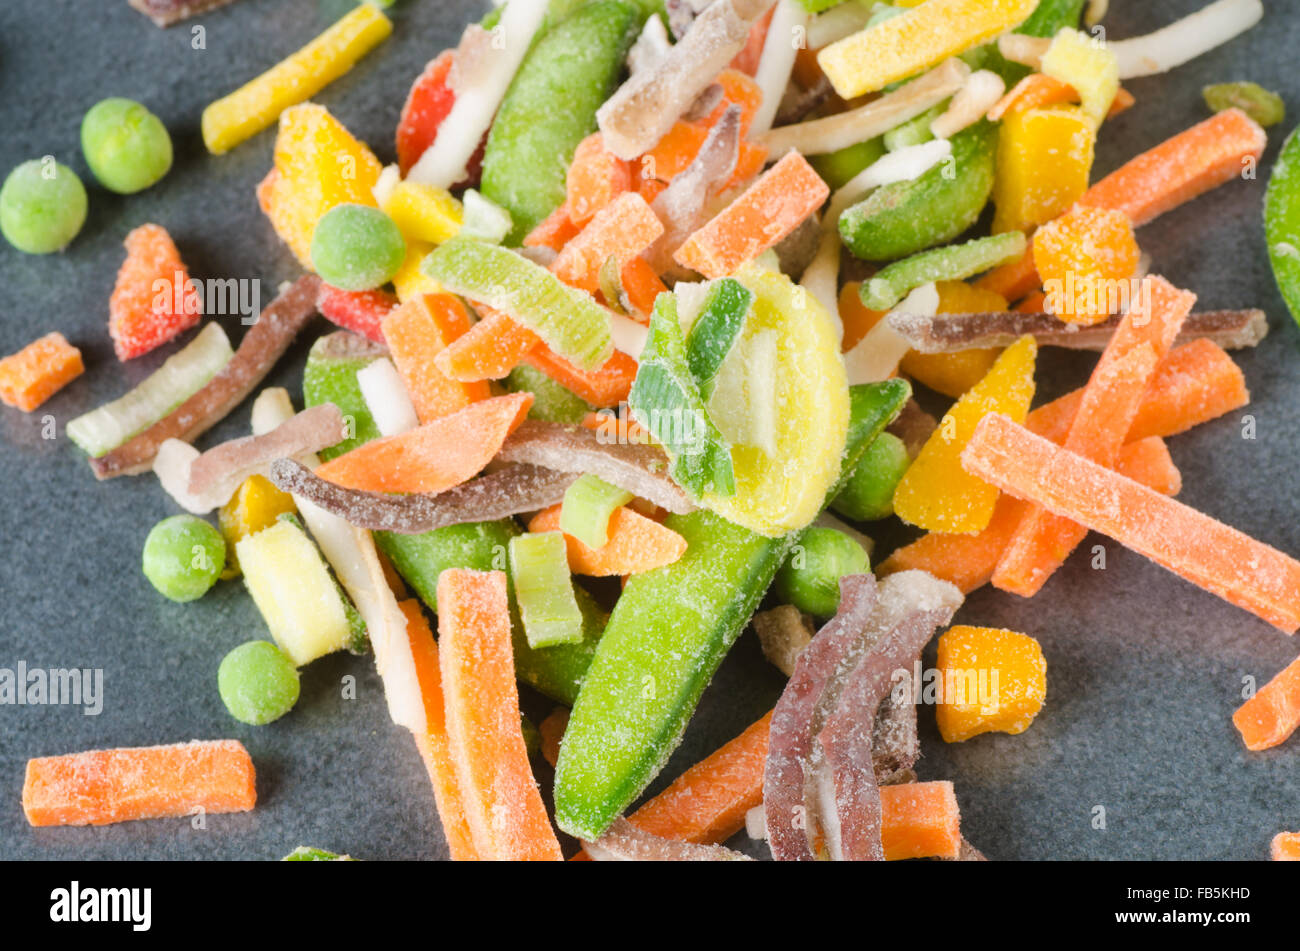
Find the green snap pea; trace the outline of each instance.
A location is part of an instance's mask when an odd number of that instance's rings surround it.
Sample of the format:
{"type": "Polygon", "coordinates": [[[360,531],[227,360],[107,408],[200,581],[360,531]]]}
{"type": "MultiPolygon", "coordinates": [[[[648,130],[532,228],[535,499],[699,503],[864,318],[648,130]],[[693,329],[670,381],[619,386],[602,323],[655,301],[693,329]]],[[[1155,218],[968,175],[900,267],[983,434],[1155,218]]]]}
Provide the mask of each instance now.
{"type": "Polygon", "coordinates": [[[995,170],[997,126],[984,120],[952,137],[952,157],[911,181],[899,182],[876,189],[866,199],[844,211],[837,225],[845,245],[859,259],[889,262],[950,241],[975,223],[992,193],[995,170]]]}
{"type": "Polygon", "coordinates": [[[596,128],[596,111],[615,88],[627,53],[644,19],[636,5],[620,0],[600,0],[583,7],[542,36],[528,54],[512,82],[493,123],[484,154],[481,193],[510,212],[515,226],[505,243],[516,244],[564,201],[567,167],[579,143],[596,128]]]}
{"type": "Polygon", "coordinates": [[[776,575],[774,587],[782,600],[817,618],[829,618],[835,614],[839,605],[839,579],[845,575],[867,573],[870,569],[868,553],[856,540],[833,528],[813,526],[804,532],[802,537],[776,575]]]}
{"type": "Polygon", "coordinates": [[[888,432],[881,434],[870,446],[850,476],[845,487],[832,503],[831,509],[847,518],[859,521],[873,521],[886,518],[893,514],[893,498],[896,487],[910,465],[911,460],[904,441],[888,432]]]}
{"type": "Polygon", "coordinates": [[[964,279],[1022,257],[1027,247],[1027,240],[1022,232],[1012,231],[959,244],[925,251],[889,265],[861,285],[859,295],[865,307],[875,310],[889,310],[914,289],[932,282],[964,279]]]}
{"type": "Polygon", "coordinates": [[[1300,133],[1293,131],[1284,144],[1270,177],[1265,200],[1265,228],[1271,265],[1277,285],[1294,319],[1300,324],[1300,133]]]}
{"type": "MultiPolygon", "coordinates": [[[[773,539],[755,534],[706,510],[669,517],[666,524],[687,539],[687,551],[676,563],[630,578],[616,605],[575,702],[556,770],[555,798],[557,823],[565,832],[594,840],[629,806],[663,766],[681,736],[704,689],[757,606],[800,533],[773,539]]],[[[866,449],[905,404],[911,389],[905,381],[895,380],[851,388],[852,414],[842,471],[850,472],[866,449]]]]}

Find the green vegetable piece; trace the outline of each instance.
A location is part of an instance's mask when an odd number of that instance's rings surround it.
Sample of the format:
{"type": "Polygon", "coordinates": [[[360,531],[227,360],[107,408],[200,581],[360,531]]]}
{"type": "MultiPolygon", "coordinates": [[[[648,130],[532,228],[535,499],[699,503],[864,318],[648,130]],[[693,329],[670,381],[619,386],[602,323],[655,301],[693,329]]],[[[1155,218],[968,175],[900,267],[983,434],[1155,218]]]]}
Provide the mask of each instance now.
{"type": "Polygon", "coordinates": [[[890,433],[882,433],[870,446],[859,463],[852,472],[845,487],[832,503],[831,509],[847,518],[859,521],[872,521],[886,518],[893,514],[893,498],[896,487],[910,465],[911,460],[903,441],[890,433]]]}
{"type": "MultiPolygon", "coordinates": [[[[798,0],[799,4],[810,14],[815,14],[823,12],[839,5],[846,0],[798,0]]],[[[856,0],[850,0],[850,2],[856,2],[856,0]]]]}
{"type": "Polygon", "coordinates": [[[807,529],[776,575],[775,586],[778,595],[783,601],[819,618],[828,618],[834,615],[839,606],[839,580],[843,575],[867,573],[870,569],[869,557],[862,545],[842,532],[832,528],[814,526],[807,529]]]}
{"type": "Polygon", "coordinates": [[[86,219],[88,204],[86,192],[80,180],[72,170],[48,157],[24,162],[11,171],[0,190],[0,232],[10,244],[19,250],[31,254],[44,254],[61,250],[79,233],[86,219]]]}
{"type": "Polygon", "coordinates": [[[1238,107],[1264,128],[1279,124],[1285,120],[1286,111],[1283,99],[1278,95],[1253,82],[1243,81],[1210,85],[1203,87],[1203,96],[1208,107],[1215,113],[1238,107]]]}
{"type": "Polygon", "coordinates": [[[349,856],[313,847],[298,846],[290,853],[284,857],[281,861],[356,861],[349,856]]]}
{"type": "Polygon", "coordinates": [[[236,647],[227,654],[220,664],[217,677],[219,693],[229,713],[238,721],[251,725],[263,725],[278,719],[290,711],[299,699],[300,687],[298,671],[288,656],[273,643],[262,640],[253,640],[236,647]]]}
{"type": "Polygon", "coordinates": [[[754,300],[753,292],[733,278],[722,278],[710,284],[702,308],[687,337],[686,344],[687,363],[703,397],[707,400],[719,369],[740,335],[748,312],[754,300]]]}
{"type": "Polygon", "coordinates": [[[313,233],[311,253],[313,266],[322,279],[332,286],[351,291],[361,291],[376,288],[389,281],[400,268],[406,256],[405,241],[395,222],[388,215],[376,208],[358,204],[341,204],[332,208],[321,217],[313,233]]]}
{"type": "Polygon", "coordinates": [[[513,392],[527,391],[533,394],[534,400],[528,414],[529,418],[564,424],[579,424],[589,412],[593,412],[596,408],[543,372],[522,362],[512,370],[505,382],[507,389],[513,392]]]}
{"type": "Polygon", "coordinates": [[[831,152],[807,157],[809,162],[821,178],[826,181],[832,192],[844,186],[858,174],[885,154],[884,137],[878,137],[831,152]]]}
{"type": "Polygon", "coordinates": [[[515,594],[528,644],[536,650],[556,645],[581,643],[582,638],[582,618],[573,593],[573,584],[567,561],[567,550],[563,534],[558,531],[539,533],[528,533],[511,538],[508,549],[515,594]]]}
{"type": "Polygon", "coordinates": [[[125,395],[68,422],[65,432],[76,445],[93,458],[103,455],[168,415],[211,380],[232,359],[233,350],[225,333],[218,322],[210,322],[183,348],[168,358],[158,369],[125,395]]]}
{"type": "Polygon", "coordinates": [[[627,53],[645,19],[636,5],[620,0],[596,0],[542,34],[524,60],[510,86],[493,123],[484,153],[481,192],[509,212],[515,224],[506,242],[515,245],[565,200],[567,167],[580,141],[596,129],[595,112],[616,88],[627,53]]]}
{"type": "Polygon", "coordinates": [[[950,139],[953,151],[951,159],[934,167],[915,180],[895,183],[876,189],[866,199],[844,211],[837,225],[846,247],[859,259],[889,262],[950,241],[975,223],[992,193],[998,128],[984,119],[950,139]]]}
{"type": "Polygon", "coordinates": [[[584,474],[566,489],[562,505],[559,525],[562,532],[575,538],[592,548],[602,548],[608,541],[608,525],[613,512],[633,499],[632,493],[590,474],[584,474]]]}
{"type": "Polygon", "coordinates": [[[217,581],[225,565],[226,547],[224,539],[216,527],[194,515],[182,514],[162,520],[151,529],[145,541],[142,557],[142,571],[159,594],[177,602],[188,602],[202,597],[217,581]]]}
{"type": "Polygon", "coordinates": [[[81,124],[81,145],[87,163],[95,177],[106,189],[121,194],[131,194],[150,187],[164,177],[172,165],[173,149],[170,137],[161,120],[141,104],[125,98],[109,98],[100,101],[87,112],[81,124]]]}
{"type": "Polygon", "coordinates": [[[889,310],[916,288],[935,281],[961,280],[1022,257],[1027,247],[1027,240],[1022,232],[1012,231],[951,246],[926,251],[889,265],[861,285],[859,295],[865,307],[875,310],[889,310]]]}
{"type": "Polygon", "coordinates": [[[931,123],[946,111],[949,99],[933,106],[921,114],[885,133],[883,139],[885,149],[890,152],[904,148],[922,144],[935,138],[930,130],[931,123]]]}
{"type": "Polygon", "coordinates": [[[875,3],[864,29],[868,29],[908,12],[908,8],[893,5],[886,3],[875,3]]]}
{"type": "Polygon", "coordinates": [[[729,447],[707,415],[702,395],[689,368],[686,345],[681,332],[675,294],[660,294],[655,304],[648,338],[628,400],[634,418],[663,445],[671,460],[670,473],[677,482],[697,497],[709,489],[720,495],[730,495],[736,490],[729,447]]]}
{"type": "MultiPolygon", "coordinates": [[[[557,822],[562,830],[591,841],[631,804],[662,767],[677,744],[702,693],[733,642],[738,637],[801,533],[767,539],[706,511],[670,516],[665,523],[687,540],[687,551],[676,563],[630,578],[616,605],[573,708],[556,771],[555,797],[557,822]]],[[[850,389],[852,413],[843,465],[850,472],[870,443],[899,412],[911,393],[907,382],[893,379],[850,389]]]]}
{"type": "MultiPolygon", "coordinates": [[[[1054,37],[1063,27],[1079,28],[1084,8],[1088,0],[1040,0],[1036,9],[1013,33],[1044,38],[1054,37]]],[[[966,53],[961,56],[973,69],[982,68],[992,70],[1001,76],[1009,89],[1031,72],[1029,67],[1009,61],[1002,56],[995,43],[990,43],[967,52],[981,51],[980,65],[976,65],[966,53]]]]}
{"type": "MultiPolygon", "coordinates": [[[[437,613],[437,577],[444,568],[457,567],[479,570],[509,570],[508,543],[522,531],[512,518],[497,521],[455,525],[416,535],[374,532],[376,544],[429,609],[437,613]]],[[[608,617],[586,590],[576,585],[574,594],[583,617],[583,641],[575,645],[560,645],[536,651],[528,645],[512,596],[512,641],[517,678],[540,692],[566,705],[572,705],[608,617]]],[[[356,381],[356,372],[370,363],[373,357],[340,356],[333,352],[329,337],[324,337],[311,349],[304,374],[304,400],[308,407],[332,401],[352,424],[356,436],[320,455],[332,457],[380,436],[356,381]]]]}
{"type": "MultiPolygon", "coordinates": [[[[367,626],[361,614],[326,560],[327,571],[343,607],[349,633],[346,645],[348,652],[355,654],[368,653],[371,648],[367,626]]],[[[288,522],[306,536],[311,537],[298,515],[293,512],[284,512],[277,516],[277,520],[288,522]]]]}
{"type": "Polygon", "coordinates": [[[1277,285],[1294,319],[1300,324],[1300,133],[1293,131],[1284,144],[1271,174],[1265,200],[1265,229],[1271,265],[1277,285]]]}
{"type": "Polygon", "coordinates": [[[459,233],[464,236],[477,238],[493,243],[500,243],[508,236],[513,227],[513,222],[509,212],[490,200],[474,189],[466,189],[462,196],[463,208],[463,220],[459,233]]]}
{"type": "Polygon", "coordinates": [[[608,314],[592,297],[581,290],[567,286],[546,269],[505,248],[474,239],[458,237],[444,243],[428,254],[421,264],[422,272],[438,281],[446,289],[503,311],[534,332],[559,355],[585,370],[596,370],[612,356],[613,344],[608,314]]]}

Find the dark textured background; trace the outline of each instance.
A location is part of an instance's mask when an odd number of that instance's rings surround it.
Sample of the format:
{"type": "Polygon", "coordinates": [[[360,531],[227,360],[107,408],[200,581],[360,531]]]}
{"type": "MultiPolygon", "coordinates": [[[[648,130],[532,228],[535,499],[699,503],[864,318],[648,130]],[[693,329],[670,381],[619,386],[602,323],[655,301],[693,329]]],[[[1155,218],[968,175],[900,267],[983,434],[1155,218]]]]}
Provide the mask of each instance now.
{"type": "MultiPolygon", "coordinates": [[[[225,713],[215,687],[215,669],[227,649],[266,630],[240,582],[221,584],[200,602],[177,606],[156,595],[138,569],[140,547],[153,522],[177,511],[150,475],[97,484],[78,450],[61,435],[63,422],[127,390],[176,348],[119,365],[106,332],[107,302],[128,229],[151,220],[169,228],[196,278],[260,278],[265,302],[298,268],[257,209],[252,189],[271,164],[272,130],[217,158],[205,154],[197,128],[202,107],[310,39],[351,5],[345,0],[245,0],[164,32],[119,0],[0,2],[0,170],[50,152],[79,172],[89,188],[91,211],[84,231],[64,254],[29,258],[0,242],[0,353],[11,353],[47,330],[60,329],[84,352],[89,372],[31,416],[0,406],[1,666],[103,667],[107,700],[98,718],[68,707],[0,707],[0,858],[276,858],[303,842],[371,859],[437,858],[445,854],[427,780],[410,737],[389,722],[369,658],[325,658],[304,671],[302,698],[292,714],[265,728],[240,726],[225,713]],[[205,832],[180,819],[81,829],[30,829],[19,807],[24,764],[30,756],[218,737],[241,738],[257,763],[260,803],[252,814],[210,817],[205,832]],[[107,94],[138,98],[162,118],[176,141],[176,166],[161,184],[137,196],[117,197],[93,184],[80,153],[77,128],[85,109],[107,94]],[[57,417],[60,438],[42,440],[40,417],[57,417]],[[341,700],[341,677],[357,677],[359,699],[341,700]],[[206,29],[206,50],[190,48],[195,23],[206,29]]],[[[993,858],[1260,859],[1276,830],[1300,827],[1300,741],[1266,754],[1247,754],[1230,722],[1245,674],[1264,682],[1294,657],[1296,645],[1283,634],[1110,543],[1106,544],[1108,569],[1094,572],[1078,553],[1032,603],[988,589],[971,597],[959,620],[1026,631],[1041,639],[1049,664],[1048,705],[1028,732],[945,746],[923,708],[921,777],[954,780],[967,837],[993,858]],[[1092,829],[1092,809],[1105,806],[1107,829],[1092,829]]],[[[1266,174],[1284,133],[1275,128],[1260,179],[1230,184],[1140,231],[1157,272],[1198,292],[1202,308],[1264,306],[1274,331],[1259,350],[1237,355],[1251,387],[1258,438],[1245,441],[1239,414],[1170,441],[1186,482],[1181,499],[1291,553],[1300,552],[1294,493],[1300,456],[1298,336],[1270,278],[1260,217],[1266,174]]],[[[1280,91],[1300,119],[1300,77],[1293,65],[1300,34],[1300,5],[1273,0],[1261,27],[1170,75],[1129,82],[1139,105],[1103,129],[1097,174],[1205,117],[1203,83],[1248,78],[1280,91]]],[[[387,162],[393,159],[392,132],[409,83],[425,61],[452,43],[478,3],[405,0],[393,10],[396,32],[353,71],[317,97],[387,162]]],[[[711,685],[678,753],[654,788],[743,729],[772,705],[783,683],[747,632],[711,685]]],[[[1117,2],[1106,26],[1116,38],[1148,31],[1204,4],[1202,0],[1117,2]]],[[[1041,357],[1040,391],[1049,398],[1085,380],[1094,357],[1048,350],[1041,357]]],[[[298,393],[302,361],[323,320],[309,331],[268,381],[298,393]]],[[[248,432],[246,404],[207,437],[205,445],[248,432]]],[[[524,704],[537,720],[551,704],[530,694],[524,704]]]]}

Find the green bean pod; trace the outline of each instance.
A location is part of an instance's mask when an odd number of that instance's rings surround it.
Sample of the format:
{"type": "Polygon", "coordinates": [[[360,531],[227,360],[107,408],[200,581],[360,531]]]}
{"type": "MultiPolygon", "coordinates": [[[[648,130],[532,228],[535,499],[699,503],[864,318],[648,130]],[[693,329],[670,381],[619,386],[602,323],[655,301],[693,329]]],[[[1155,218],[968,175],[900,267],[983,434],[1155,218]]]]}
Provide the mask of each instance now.
{"type": "Polygon", "coordinates": [[[912,181],[899,182],[876,189],[867,198],[843,212],[837,224],[844,244],[856,257],[871,261],[896,260],[952,240],[974,224],[991,196],[995,172],[997,126],[983,120],[952,138],[952,157],[912,181]]]}
{"type": "Polygon", "coordinates": [[[873,310],[889,310],[914,289],[932,282],[962,280],[1022,257],[1029,243],[1021,231],[1010,232],[976,239],[959,244],[928,250],[888,265],[861,285],[859,295],[864,306],[873,310]]]}
{"type": "Polygon", "coordinates": [[[1272,270],[1279,289],[1294,319],[1300,324],[1300,133],[1293,132],[1285,142],[1270,177],[1265,200],[1265,231],[1272,270]]]}
{"type": "MultiPolygon", "coordinates": [[[[747,622],[802,533],[775,538],[760,536],[704,510],[670,518],[665,523],[687,540],[687,551],[676,563],[630,578],[616,605],[574,705],[557,766],[555,790],[556,819],[561,829],[585,839],[595,839],[631,804],[662,767],[678,743],[704,689],[747,622]]],[[[905,403],[911,391],[907,382],[896,379],[851,389],[852,413],[842,472],[851,473],[864,452],[905,403]]],[[[827,498],[835,498],[842,486],[834,487],[827,498]]]]}

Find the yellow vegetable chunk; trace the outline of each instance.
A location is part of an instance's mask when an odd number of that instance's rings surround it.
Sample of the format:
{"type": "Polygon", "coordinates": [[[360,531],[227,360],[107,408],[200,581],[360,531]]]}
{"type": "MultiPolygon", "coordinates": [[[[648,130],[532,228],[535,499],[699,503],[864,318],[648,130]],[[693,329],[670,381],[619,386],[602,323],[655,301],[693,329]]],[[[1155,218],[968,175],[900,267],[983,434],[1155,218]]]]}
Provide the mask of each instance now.
{"type": "Polygon", "coordinates": [[[406,256],[401,266],[394,275],[391,281],[399,301],[404,304],[424,294],[442,293],[443,288],[439,281],[421,272],[420,265],[426,255],[433,249],[433,245],[422,241],[408,240],[406,256]]]}
{"type": "MultiPolygon", "coordinates": [[[[901,372],[931,389],[956,399],[977,383],[987,374],[1002,351],[1000,348],[982,348],[947,353],[927,354],[909,350],[900,363],[901,372]]],[[[1008,301],[999,293],[975,287],[962,281],[942,281],[937,284],[940,302],[937,314],[961,314],[1005,311],[1008,307],[1008,301]]]]}
{"type": "Polygon", "coordinates": [[[1031,15],[1037,6],[1037,0],[929,0],[913,9],[829,45],[816,58],[838,95],[848,99],[879,90],[890,83],[910,77],[1015,27],[1031,15]]]}
{"type": "Polygon", "coordinates": [[[1026,335],[1004,351],[984,378],[961,397],[947,413],[895,489],[894,504],[896,514],[906,522],[929,531],[956,534],[976,534],[988,526],[999,494],[996,488],[964,470],[959,458],[979,423],[987,414],[1002,413],[1018,423],[1023,423],[1033,397],[1036,344],[1033,336],[1026,335]]]}
{"type": "Polygon", "coordinates": [[[1073,87],[1080,97],[1082,111],[1092,120],[1094,128],[1099,126],[1107,115],[1120,87],[1119,66],[1116,54],[1102,43],[1076,29],[1064,28],[1056,35],[1043,58],[1041,68],[1042,73],[1073,87]]]}
{"type": "Polygon", "coordinates": [[[221,154],[273,124],[285,109],[308,99],[350,69],[357,61],[392,32],[392,22],[373,4],[362,3],[301,49],[233,92],[207,106],[202,114],[201,127],[205,144],[211,153],[221,154]]]}
{"type": "Polygon", "coordinates": [[[307,103],[286,109],[281,117],[274,158],[275,170],[263,187],[262,204],[276,231],[304,266],[311,269],[311,243],[316,224],[325,213],[339,204],[352,203],[374,206],[373,187],[382,170],[377,158],[322,106],[307,103]]]}
{"type": "Polygon", "coordinates": [[[1031,636],[1002,629],[954,626],[939,638],[937,667],[943,679],[943,694],[936,708],[937,725],[946,743],[962,742],[982,733],[999,732],[1015,735],[1027,729],[1043,706],[1046,694],[1046,662],[1039,643],[1031,636]]]}
{"type": "Polygon", "coordinates": [[[994,234],[1016,230],[1026,231],[1054,219],[1074,205],[1088,189],[1096,139],[1096,127],[1080,106],[1028,109],[1009,113],[1001,124],[993,201],[996,206],[993,228],[994,234]]]}
{"type": "Polygon", "coordinates": [[[234,555],[236,544],[243,539],[273,525],[281,514],[296,512],[296,508],[291,495],[281,490],[262,475],[253,475],[244,481],[229,500],[220,509],[218,515],[219,526],[227,544],[228,560],[222,577],[226,579],[237,577],[241,571],[234,555]]]}
{"type": "Polygon", "coordinates": [[[342,597],[316,546],[303,530],[291,522],[283,520],[238,542],[236,552],[244,573],[244,580],[275,641],[298,667],[325,655],[344,649],[349,642],[350,628],[342,597]]]}
{"type": "Polygon", "coordinates": [[[463,218],[462,204],[446,190],[433,185],[404,181],[394,187],[381,208],[393,219],[407,241],[418,241],[436,245],[445,242],[459,233],[463,218]]]}

